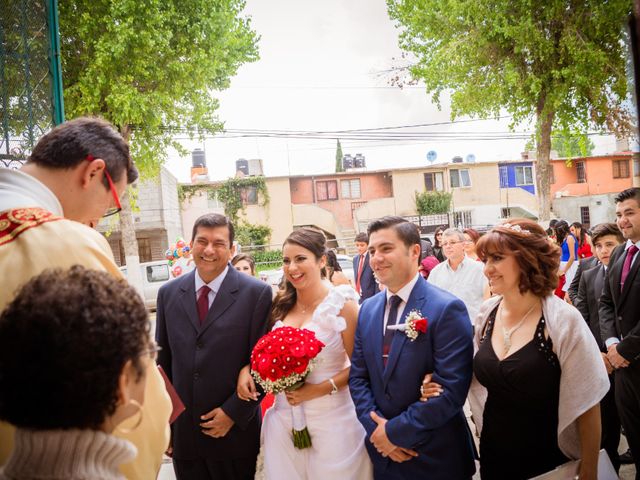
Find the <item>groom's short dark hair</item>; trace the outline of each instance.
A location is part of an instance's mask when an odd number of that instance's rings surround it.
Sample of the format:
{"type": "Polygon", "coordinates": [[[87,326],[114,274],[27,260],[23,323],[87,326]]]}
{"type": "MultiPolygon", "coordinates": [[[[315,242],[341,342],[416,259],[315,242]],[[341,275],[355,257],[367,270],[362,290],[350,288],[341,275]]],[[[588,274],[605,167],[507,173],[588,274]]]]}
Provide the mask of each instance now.
{"type": "Polygon", "coordinates": [[[414,224],[399,216],[386,216],[371,222],[368,226],[367,232],[369,236],[376,231],[384,229],[393,228],[399,237],[408,248],[416,244],[420,245],[420,238],[418,230],[414,224]]]}

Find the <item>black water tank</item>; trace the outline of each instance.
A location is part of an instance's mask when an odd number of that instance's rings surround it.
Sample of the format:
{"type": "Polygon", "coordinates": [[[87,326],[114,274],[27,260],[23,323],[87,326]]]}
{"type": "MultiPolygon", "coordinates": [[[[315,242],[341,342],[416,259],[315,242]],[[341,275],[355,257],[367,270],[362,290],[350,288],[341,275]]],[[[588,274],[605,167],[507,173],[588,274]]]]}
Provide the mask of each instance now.
{"type": "Polygon", "coordinates": [[[192,167],[206,167],[206,159],[205,152],[201,149],[194,149],[192,152],[192,167]]]}
{"type": "Polygon", "coordinates": [[[248,160],[244,159],[240,159],[236,161],[236,171],[242,171],[245,175],[249,175],[249,164],[248,160]]]}
{"type": "Polygon", "coordinates": [[[463,158],[460,156],[454,156],[452,159],[452,163],[463,163],[463,158]]]}

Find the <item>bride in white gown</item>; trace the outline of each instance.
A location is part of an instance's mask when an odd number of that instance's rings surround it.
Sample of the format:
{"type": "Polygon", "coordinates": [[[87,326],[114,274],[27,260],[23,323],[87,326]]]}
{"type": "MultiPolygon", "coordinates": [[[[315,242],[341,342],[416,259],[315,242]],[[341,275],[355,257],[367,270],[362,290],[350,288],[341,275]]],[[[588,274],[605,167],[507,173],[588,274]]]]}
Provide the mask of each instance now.
{"type": "MultiPolygon", "coordinates": [[[[365,432],[358,420],[348,389],[349,357],[352,351],[358,311],[357,294],[350,286],[333,287],[322,278],[326,248],[324,234],[311,229],[301,228],[290,234],[283,246],[283,269],[286,280],[284,289],[279,292],[274,302],[272,320],[276,320],[273,328],[288,326],[310,329],[326,345],[317,357],[315,366],[302,387],[292,392],[278,394],[273,407],[268,410],[263,420],[262,431],[262,450],[264,457],[264,477],[268,480],[292,479],[309,480],[321,479],[366,480],[373,478],[372,466],[364,446],[365,432]],[[312,446],[306,449],[295,449],[292,437],[292,406],[303,406],[312,446]]],[[[244,399],[254,398],[255,387],[246,367],[238,380],[238,395],[244,399]]]]}

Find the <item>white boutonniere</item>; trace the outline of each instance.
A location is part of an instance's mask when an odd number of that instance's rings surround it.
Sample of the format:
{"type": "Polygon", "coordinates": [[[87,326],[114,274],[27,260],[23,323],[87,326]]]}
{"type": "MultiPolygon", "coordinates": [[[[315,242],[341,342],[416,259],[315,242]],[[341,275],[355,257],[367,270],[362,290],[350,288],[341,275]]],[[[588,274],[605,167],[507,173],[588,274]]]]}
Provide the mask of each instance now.
{"type": "Polygon", "coordinates": [[[428,322],[427,318],[422,316],[421,312],[414,309],[406,315],[404,323],[387,326],[388,330],[396,330],[403,331],[405,334],[412,342],[416,340],[419,334],[427,332],[428,322]]]}

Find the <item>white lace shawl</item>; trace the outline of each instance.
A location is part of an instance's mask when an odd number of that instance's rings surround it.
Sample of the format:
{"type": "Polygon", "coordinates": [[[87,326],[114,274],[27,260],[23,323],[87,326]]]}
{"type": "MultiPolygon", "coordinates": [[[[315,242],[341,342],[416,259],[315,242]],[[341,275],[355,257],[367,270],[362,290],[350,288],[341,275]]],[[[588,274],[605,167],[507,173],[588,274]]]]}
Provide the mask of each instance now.
{"type": "MultiPolygon", "coordinates": [[[[542,308],[549,336],[553,344],[553,349],[559,360],[561,371],[558,416],[558,444],[562,452],[571,459],[578,459],[581,453],[577,420],[580,416],[600,401],[608,391],[610,386],[607,373],[597,344],[590,330],[578,310],[554,295],[550,295],[542,300],[542,308]]],[[[480,434],[482,427],[484,405],[487,397],[487,391],[473,375],[469,396],[474,421],[480,434]]],[[[490,314],[501,300],[502,296],[496,296],[484,302],[475,321],[474,353],[477,353],[482,333],[485,325],[490,314]]]]}

